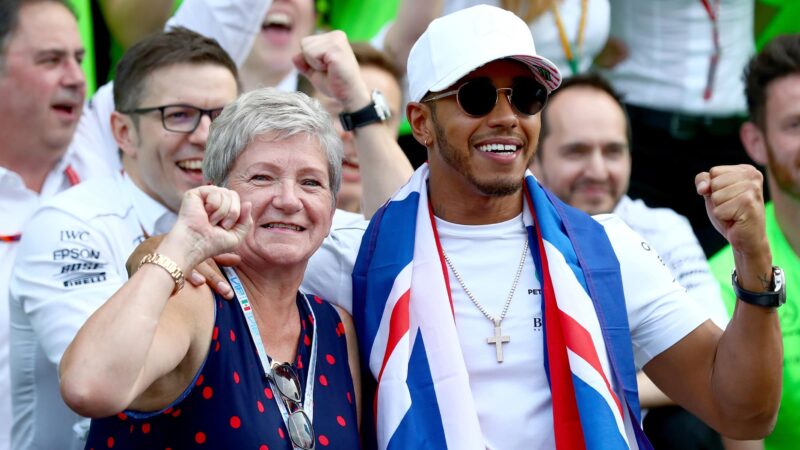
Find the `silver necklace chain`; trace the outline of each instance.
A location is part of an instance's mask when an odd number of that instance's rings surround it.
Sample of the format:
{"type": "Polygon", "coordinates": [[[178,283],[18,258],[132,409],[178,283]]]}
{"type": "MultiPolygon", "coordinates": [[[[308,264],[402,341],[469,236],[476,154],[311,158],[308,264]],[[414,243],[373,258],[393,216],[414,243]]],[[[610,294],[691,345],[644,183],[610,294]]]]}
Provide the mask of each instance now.
{"type": "Polygon", "coordinates": [[[483,315],[497,326],[504,320],[517,287],[527,257],[528,249],[528,240],[525,239],[524,247],[517,272],[513,281],[511,289],[500,316],[496,318],[488,312],[484,306],[477,300],[465,284],[462,278],[445,252],[442,247],[442,251],[445,261],[453,273],[456,279],[470,300],[483,315]]]}

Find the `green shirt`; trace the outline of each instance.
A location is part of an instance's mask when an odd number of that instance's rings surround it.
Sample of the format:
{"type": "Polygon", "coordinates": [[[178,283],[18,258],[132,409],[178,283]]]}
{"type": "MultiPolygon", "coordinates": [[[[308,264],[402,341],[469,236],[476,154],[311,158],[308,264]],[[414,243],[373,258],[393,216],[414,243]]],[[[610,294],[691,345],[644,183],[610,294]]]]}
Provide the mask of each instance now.
{"type": "MultiPolygon", "coordinates": [[[[796,294],[800,289],[800,257],[793,251],[780,228],[775,217],[773,203],[768,203],[766,207],[766,230],[772,253],[773,263],[784,270],[787,287],[787,302],[778,311],[784,346],[783,387],[781,403],[777,423],[773,432],[765,441],[765,450],[796,450],[800,442],[800,295],[796,294]]],[[[736,300],[731,284],[731,272],[734,266],[733,254],[729,245],[709,259],[711,271],[719,282],[723,299],[729,314],[732,315],[736,300]]]]}

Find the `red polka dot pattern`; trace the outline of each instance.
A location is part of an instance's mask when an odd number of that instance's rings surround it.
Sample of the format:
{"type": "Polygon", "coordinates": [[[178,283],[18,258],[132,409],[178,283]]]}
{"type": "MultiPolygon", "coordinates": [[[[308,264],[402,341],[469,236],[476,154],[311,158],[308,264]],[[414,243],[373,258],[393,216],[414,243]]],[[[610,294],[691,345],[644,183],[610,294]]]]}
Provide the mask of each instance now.
{"type": "MultiPolygon", "coordinates": [[[[246,323],[238,306],[226,303],[226,309],[217,311],[209,343],[211,350],[185,396],[160,414],[143,416],[123,413],[92,422],[86,448],[97,450],[137,448],[162,450],[191,448],[266,450],[291,448],[290,439],[278,406],[283,403],[264,374],[257,355],[253,348],[246,323]]],[[[330,448],[351,449],[359,446],[351,378],[347,361],[346,340],[334,337],[343,331],[338,314],[328,303],[308,296],[308,304],[304,298],[299,302],[302,330],[297,338],[294,368],[305,392],[312,347],[317,346],[314,380],[314,415],[315,443],[318,450],[330,448]],[[315,327],[318,335],[310,333],[315,327]]]]}
{"type": "Polygon", "coordinates": [[[241,425],[241,419],[237,416],[232,416],[229,421],[230,426],[235,429],[239,429],[241,425]]]}

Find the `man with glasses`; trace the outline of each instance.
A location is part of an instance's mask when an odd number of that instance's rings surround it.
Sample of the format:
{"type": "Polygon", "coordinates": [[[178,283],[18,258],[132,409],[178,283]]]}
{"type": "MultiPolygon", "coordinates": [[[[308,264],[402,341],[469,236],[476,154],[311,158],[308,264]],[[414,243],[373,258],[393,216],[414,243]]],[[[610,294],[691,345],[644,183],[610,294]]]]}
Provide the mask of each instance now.
{"type": "MultiPolygon", "coordinates": [[[[366,448],[647,448],[640,426],[634,370],[639,366],[668,395],[723,433],[745,439],[769,434],[780,398],[781,342],[776,310],[785,297],[781,270],[774,268],[765,237],[760,173],[750,166],[716,167],[697,176],[697,192],[706,198],[711,220],[737,250],[735,286],[739,294],[738,311],[724,333],[709,320],[706,312],[679,286],[652,250],[616,216],[590,217],[561,203],[525,173],[538,139],[541,111],[548,93],[560,85],[559,69],[536,53],[528,27],[512,13],[488,6],[477,6],[434,20],[409,53],[408,72],[411,100],[406,111],[416,139],[428,148],[428,161],[370,222],[353,268],[352,306],[364,368],[371,374],[364,387],[365,413],[378,415],[362,419],[366,448]]],[[[306,272],[305,285],[310,291],[347,304],[351,293],[315,281],[315,274],[332,266],[342,268],[349,255],[336,255],[324,246],[306,272]]]]}
{"type": "Polygon", "coordinates": [[[11,327],[14,417],[11,446],[16,449],[39,448],[68,448],[79,445],[73,427],[81,419],[63,404],[59,392],[57,367],[63,352],[85,320],[127,279],[124,263],[131,250],[147,236],[163,233],[171,228],[185,191],[204,184],[201,168],[210,122],[238,95],[237,69],[230,56],[214,41],[181,27],[148,38],[129,49],[118,65],[114,88],[116,110],[111,117],[112,130],[122,156],[123,174],[90,180],[56,197],[36,212],[25,232],[11,280],[11,327]]]}

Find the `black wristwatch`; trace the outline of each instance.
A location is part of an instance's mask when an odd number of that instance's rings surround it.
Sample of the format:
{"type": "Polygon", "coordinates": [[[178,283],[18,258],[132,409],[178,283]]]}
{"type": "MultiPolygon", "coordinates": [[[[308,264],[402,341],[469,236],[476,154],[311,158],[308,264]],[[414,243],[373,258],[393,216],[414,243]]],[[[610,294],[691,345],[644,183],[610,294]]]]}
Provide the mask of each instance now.
{"type": "Polygon", "coordinates": [[[388,120],[391,116],[390,110],[380,90],[374,89],[371,96],[372,101],[368,106],[351,113],[344,112],[340,113],[339,116],[343,129],[347,131],[351,131],[357,128],[368,125],[375,122],[388,120]]]}
{"type": "Polygon", "coordinates": [[[773,283],[769,291],[761,292],[754,292],[743,289],[739,286],[735,269],[732,273],[732,286],[737,298],[747,303],[763,307],[776,308],[784,304],[786,300],[785,283],[785,277],[782,269],[773,265],[773,283]]]}

